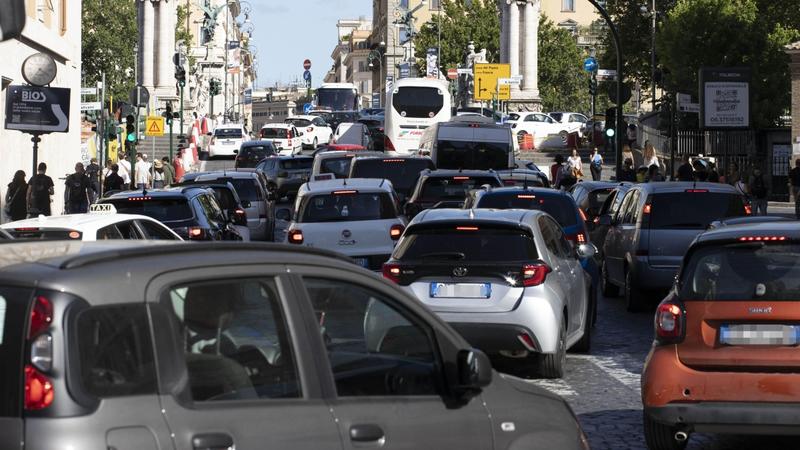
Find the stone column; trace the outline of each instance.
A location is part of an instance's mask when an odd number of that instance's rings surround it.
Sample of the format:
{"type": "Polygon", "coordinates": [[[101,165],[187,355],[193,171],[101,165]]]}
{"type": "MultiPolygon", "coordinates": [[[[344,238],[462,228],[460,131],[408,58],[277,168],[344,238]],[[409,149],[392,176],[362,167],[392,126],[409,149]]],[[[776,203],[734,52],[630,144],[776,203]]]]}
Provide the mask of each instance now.
{"type": "Polygon", "coordinates": [[[508,47],[509,56],[508,60],[512,76],[519,74],[520,36],[520,26],[519,7],[516,0],[509,0],[508,3],[509,18],[508,47]]]}
{"type": "Polygon", "coordinates": [[[156,86],[165,90],[165,94],[168,93],[174,94],[174,91],[169,88],[174,85],[174,78],[172,58],[174,52],[175,32],[175,5],[173,0],[161,0],[158,2],[157,15],[157,24],[156,29],[158,30],[157,43],[157,58],[155,62],[156,86]]]}
{"type": "Polygon", "coordinates": [[[527,0],[524,6],[524,30],[525,34],[523,56],[523,74],[522,90],[538,98],[538,35],[540,4],[540,0],[527,0]]]}
{"type": "Polygon", "coordinates": [[[140,12],[142,19],[142,27],[140,31],[139,56],[140,66],[140,70],[139,74],[142,85],[152,91],[154,84],[153,73],[154,75],[153,64],[155,58],[154,51],[154,27],[155,23],[154,18],[154,6],[151,0],[140,0],[140,12]]]}
{"type": "Polygon", "coordinates": [[[500,48],[500,62],[504,63],[508,62],[508,45],[509,41],[508,36],[508,25],[509,23],[508,18],[509,10],[507,2],[504,0],[499,0],[499,6],[501,17],[501,25],[500,48]]]}

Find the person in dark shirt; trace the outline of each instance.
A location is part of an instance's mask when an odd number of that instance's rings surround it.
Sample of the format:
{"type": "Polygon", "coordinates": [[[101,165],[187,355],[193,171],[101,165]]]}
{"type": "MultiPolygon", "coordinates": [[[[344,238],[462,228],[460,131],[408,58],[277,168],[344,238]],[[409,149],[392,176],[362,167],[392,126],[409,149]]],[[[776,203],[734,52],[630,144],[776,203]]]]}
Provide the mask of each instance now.
{"type": "Polygon", "coordinates": [[[690,160],[689,155],[683,155],[683,163],[678,169],[678,181],[694,181],[694,171],[692,165],[690,164],[690,160]]]}
{"type": "Polygon", "coordinates": [[[800,159],[795,160],[795,167],[791,169],[789,173],[789,177],[793,194],[795,199],[795,208],[796,218],[800,220],[800,159]]]}
{"type": "Polygon", "coordinates": [[[46,175],[47,165],[43,162],[38,164],[36,175],[32,176],[28,183],[27,199],[28,213],[32,218],[40,215],[51,216],[51,197],[54,193],[54,184],[52,178],[46,175]]]}
{"type": "Polygon", "coordinates": [[[105,179],[103,189],[105,193],[116,191],[121,191],[123,188],[124,181],[122,177],[118,175],[119,167],[116,163],[111,166],[111,172],[105,179]]]}
{"type": "Polygon", "coordinates": [[[620,171],[618,181],[623,182],[636,182],[636,173],[633,167],[633,161],[629,158],[624,159],[624,164],[620,171]]]}
{"type": "Polygon", "coordinates": [[[65,183],[66,187],[65,210],[67,214],[78,214],[87,212],[90,198],[91,181],[85,172],[83,164],[79,162],[75,166],[75,173],[68,176],[65,183]]]}

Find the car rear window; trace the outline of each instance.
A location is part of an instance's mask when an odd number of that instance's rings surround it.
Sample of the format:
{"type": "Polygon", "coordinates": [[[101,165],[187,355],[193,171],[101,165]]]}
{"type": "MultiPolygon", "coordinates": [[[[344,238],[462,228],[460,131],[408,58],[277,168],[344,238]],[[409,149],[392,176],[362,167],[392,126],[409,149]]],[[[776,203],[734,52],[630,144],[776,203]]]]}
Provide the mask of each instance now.
{"type": "Polygon", "coordinates": [[[775,300],[800,301],[800,245],[796,242],[781,241],[771,242],[745,242],[702,248],[693,254],[682,274],[681,297],[688,300],[720,301],[755,300],[771,301],[775,300]]]}
{"type": "Polygon", "coordinates": [[[392,105],[395,111],[403,117],[412,118],[431,118],[438,114],[442,109],[444,105],[444,96],[446,94],[439,89],[434,87],[400,87],[392,98],[392,105]]]}
{"type": "Polygon", "coordinates": [[[275,154],[275,150],[273,146],[269,145],[251,145],[243,148],[241,152],[241,156],[252,159],[256,159],[260,160],[275,154]]]}
{"type": "Polygon", "coordinates": [[[596,211],[600,209],[613,190],[613,188],[603,188],[591,191],[588,195],[588,199],[589,203],[588,207],[596,211]]]}
{"type": "Polygon", "coordinates": [[[0,417],[19,417],[22,400],[22,388],[21,375],[23,371],[22,365],[24,348],[24,337],[28,306],[31,296],[31,291],[23,288],[0,287],[0,362],[0,392],[3,392],[4,398],[0,403],[0,417]]]}
{"type": "Polygon", "coordinates": [[[298,216],[301,222],[331,222],[395,219],[398,215],[393,201],[388,193],[358,193],[353,190],[346,193],[323,194],[306,197],[301,203],[298,216]]]}
{"type": "Polygon", "coordinates": [[[431,201],[447,199],[464,200],[468,191],[479,187],[486,184],[496,187],[500,185],[495,177],[463,177],[455,176],[453,177],[432,177],[427,179],[422,190],[421,200],[426,201],[431,201]]]}
{"type": "Polygon", "coordinates": [[[339,179],[343,178],[347,178],[350,170],[350,164],[353,157],[351,156],[345,156],[337,158],[328,158],[323,160],[320,165],[320,174],[330,173],[334,174],[335,178],[339,179]]]}
{"type": "Polygon", "coordinates": [[[309,158],[296,158],[294,159],[286,159],[280,161],[280,168],[287,170],[311,170],[313,163],[313,159],[309,158]]]}
{"type": "Polygon", "coordinates": [[[441,169],[500,170],[509,168],[509,156],[512,151],[510,140],[505,142],[474,142],[447,140],[438,140],[436,155],[436,166],[441,169]]]}
{"type": "Polygon", "coordinates": [[[236,128],[225,128],[221,129],[216,129],[214,132],[214,136],[218,138],[237,139],[241,139],[243,136],[243,130],[236,128]]]}
{"type": "Polygon", "coordinates": [[[387,158],[383,159],[356,159],[352,164],[350,175],[351,178],[380,178],[389,179],[392,183],[396,191],[409,195],[417,183],[421,171],[434,168],[432,161],[425,159],[399,158],[387,158]]]}
{"type": "Polygon", "coordinates": [[[260,132],[261,137],[263,138],[286,139],[287,137],[288,130],[283,128],[263,128],[260,132]]]}
{"type": "Polygon", "coordinates": [[[578,224],[576,207],[567,196],[557,195],[536,194],[528,192],[515,192],[513,193],[507,193],[487,194],[481,197],[476,206],[477,208],[488,209],[517,209],[540,210],[545,212],[554,217],[561,227],[569,227],[578,224]]]}
{"type": "Polygon", "coordinates": [[[82,240],[82,233],[76,230],[62,229],[52,229],[30,228],[17,228],[8,230],[13,237],[17,239],[29,239],[52,240],[82,240]]]}
{"type": "Polygon", "coordinates": [[[191,220],[194,216],[193,212],[186,198],[151,198],[144,200],[115,199],[102,203],[110,203],[114,205],[118,213],[125,214],[138,214],[147,216],[162,222],[191,220]]]}
{"type": "Polygon", "coordinates": [[[297,127],[306,127],[312,125],[311,121],[307,119],[286,119],[283,123],[291,124],[297,127]]]}
{"type": "Polygon", "coordinates": [[[228,180],[233,186],[241,200],[251,202],[263,200],[262,197],[257,180],[251,178],[247,179],[240,178],[234,179],[228,180]]]}
{"type": "Polygon", "coordinates": [[[534,241],[530,235],[520,230],[509,229],[477,225],[471,223],[464,226],[470,230],[459,231],[457,224],[446,228],[423,229],[406,235],[396,249],[394,257],[400,260],[449,260],[471,262],[493,262],[526,261],[536,260],[538,256],[534,241]]]}
{"type": "Polygon", "coordinates": [[[712,221],[728,217],[746,216],[743,199],[740,195],[735,194],[707,192],[698,192],[663,193],[653,195],[651,203],[650,224],[650,229],[705,229],[712,221]]]}
{"type": "Polygon", "coordinates": [[[227,188],[214,188],[215,193],[219,201],[220,205],[223,209],[227,211],[236,209],[237,205],[236,200],[233,193],[227,188]]]}

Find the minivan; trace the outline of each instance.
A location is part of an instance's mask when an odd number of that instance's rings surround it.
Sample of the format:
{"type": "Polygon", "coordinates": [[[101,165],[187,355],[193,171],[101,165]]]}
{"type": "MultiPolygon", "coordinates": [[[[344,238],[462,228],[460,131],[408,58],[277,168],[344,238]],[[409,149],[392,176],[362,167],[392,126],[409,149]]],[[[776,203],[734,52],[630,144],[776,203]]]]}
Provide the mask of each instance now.
{"type": "Polygon", "coordinates": [[[515,168],[514,157],[514,148],[512,140],[511,130],[507,127],[471,117],[460,117],[448,122],[442,122],[431,125],[424,131],[419,144],[421,154],[428,154],[438,169],[473,170],[502,170],[515,168]]]}

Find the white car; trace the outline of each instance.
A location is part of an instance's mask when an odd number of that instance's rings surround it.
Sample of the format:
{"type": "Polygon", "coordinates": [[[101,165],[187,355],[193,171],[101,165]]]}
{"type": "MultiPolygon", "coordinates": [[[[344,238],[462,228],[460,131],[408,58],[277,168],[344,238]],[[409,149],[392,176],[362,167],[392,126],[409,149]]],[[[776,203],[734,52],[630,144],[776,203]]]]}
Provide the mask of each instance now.
{"type": "Polygon", "coordinates": [[[264,125],[260,131],[260,135],[261,139],[272,142],[273,146],[277,149],[280,155],[287,155],[298,154],[302,149],[302,139],[303,133],[297,129],[294,125],[281,123],[270,123],[264,125]]]}
{"type": "Polygon", "coordinates": [[[330,250],[350,256],[363,267],[379,271],[392,252],[406,225],[406,220],[398,209],[398,202],[391,182],[384,179],[338,179],[306,183],[299,190],[296,201],[294,217],[290,218],[288,208],[278,211],[278,219],[291,220],[287,230],[287,243],[330,250]]]}
{"type": "Polygon", "coordinates": [[[555,120],[555,121],[565,125],[573,131],[577,131],[581,137],[583,137],[584,131],[589,118],[585,114],[574,112],[551,112],[547,114],[555,120]]]}
{"type": "Polygon", "coordinates": [[[347,150],[345,151],[326,151],[317,153],[314,157],[310,179],[311,181],[332,179],[335,178],[348,178],[350,170],[350,163],[353,157],[358,156],[385,156],[383,152],[378,152],[362,150],[347,150]]]}
{"type": "Polygon", "coordinates": [[[129,214],[118,214],[112,204],[95,204],[90,206],[90,213],[56,216],[44,216],[7,223],[0,226],[4,230],[16,239],[64,240],[89,241],[96,241],[116,239],[155,240],[163,240],[182,241],[183,239],[170,229],[156,220],[146,216],[129,214]]]}
{"type": "Polygon", "coordinates": [[[368,127],[364,123],[342,122],[336,129],[332,142],[336,144],[343,144],[360,145],[366,148],[370,148],[370,135],[368,127]]]}
{"type": "Polygon", "coordinates": [[[322,117],[310,115],[299,115],[297,116],[292,116],[284,120],[284,123],[293,125],[299,130],[303,132],[301,139],[302,146],[305,148],[316,149],[319,145],[331,142],[333,135],[333,131],[322,117]]]}
{"type": "Polygon", "coordinates": [[[240,148],[243,142],[250,141],[245,128],[239,124],[226,124],[217,127],[214,131],[208,149],[209,153],[209,157],[226,156],[234,157],[240,148]]]}
{"type": "Polygon", "coordinates": [[[510,114],[507,122],[511,124],[512,133],[517,143],[520,142],[524,134],[530,134],[534,136],[534,140],[538,143],[545,141],[550,135],[558,135],[563,143],[566,144],[568,134],[579,130],[582,125],[572,124],[564,124],[557,121],[545,113],[533,112],[519,112],[510,114]]]}

